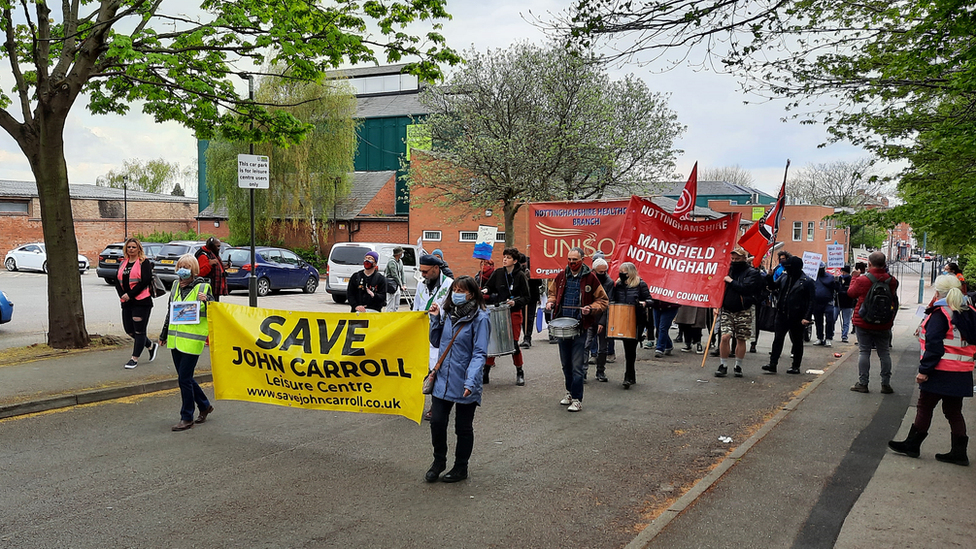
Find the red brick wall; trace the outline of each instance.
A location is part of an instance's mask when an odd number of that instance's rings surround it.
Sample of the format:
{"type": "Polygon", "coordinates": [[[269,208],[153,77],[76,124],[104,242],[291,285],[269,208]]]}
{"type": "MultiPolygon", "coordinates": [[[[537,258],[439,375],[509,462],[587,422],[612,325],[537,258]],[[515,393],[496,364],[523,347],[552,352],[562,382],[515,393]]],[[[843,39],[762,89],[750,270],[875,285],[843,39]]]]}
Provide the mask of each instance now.
{"type": "Polygon", "coordinates": [[[396,211],[395,206],[395,174],[387,182],[383,187],[370,201],[362,210],[359,215],[366,216],[382,216],[395,215],[396,211]]]}

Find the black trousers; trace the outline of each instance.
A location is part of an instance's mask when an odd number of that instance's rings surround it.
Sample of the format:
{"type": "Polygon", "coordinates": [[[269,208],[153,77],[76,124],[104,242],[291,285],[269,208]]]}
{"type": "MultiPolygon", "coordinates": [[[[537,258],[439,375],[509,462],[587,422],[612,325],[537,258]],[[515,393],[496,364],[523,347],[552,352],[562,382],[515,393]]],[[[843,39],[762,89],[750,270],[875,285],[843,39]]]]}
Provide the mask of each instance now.
{"type": "Polygon", "coordinates": [[[448,449],[448,437],[447,432],[450,414],[452,407],[456,407],[455,422],[455,431],[457,438],[455,454],[455,467],[467,467],[474,443],[473,420],[478,403],[458,404],[432,396],[430,424],[434,461],[445,465],[448,449]]]}
{"type": "Polygon", "coordinates": [[[786,323],[778,325],[774,335],[771,352],[770,365],[774,367],[778,365],[779,359],[782,352],[787,334],[789,335],[792,345],[792,367],[798,369],[802,361],[804,336],[806,328],[800,321],[793,323],[786,323]]]}

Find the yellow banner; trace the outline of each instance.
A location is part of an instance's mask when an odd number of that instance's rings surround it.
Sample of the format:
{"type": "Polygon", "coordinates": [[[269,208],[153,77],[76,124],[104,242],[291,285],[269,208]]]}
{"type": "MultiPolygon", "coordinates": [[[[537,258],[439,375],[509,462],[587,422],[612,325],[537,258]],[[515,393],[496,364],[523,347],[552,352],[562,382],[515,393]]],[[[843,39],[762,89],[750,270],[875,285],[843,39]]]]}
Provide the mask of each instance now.
{"type": "Polygon", "coordinates": [[[223,303],[211,303],[208,307],[212,371],[215,395],[219,400],[239,400],[303,408],[403,416],[420,424],[424,407],[422,381],[428,370],[428,320],[426,312],[368,313],[317,313],[255,308],[223,303]]]}

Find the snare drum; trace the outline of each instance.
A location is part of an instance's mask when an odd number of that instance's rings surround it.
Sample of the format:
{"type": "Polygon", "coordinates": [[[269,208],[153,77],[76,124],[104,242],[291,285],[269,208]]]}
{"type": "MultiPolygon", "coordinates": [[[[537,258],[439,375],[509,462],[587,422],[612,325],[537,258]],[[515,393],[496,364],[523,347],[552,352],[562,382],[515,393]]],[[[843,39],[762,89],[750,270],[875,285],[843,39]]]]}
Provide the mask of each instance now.
{"type": "Polygon", "coordinates": [[[511,319],[511,309],[509,305],[505,304],[501,304],[493,307],[489,307],[489,323],[490,327],[487,356],[492,357],[502,356],[515,353],[517,349],[514,339],[513,330],[511,319]]]}
{"type": "Polygon", "coordinates": [[[552,320],[549,324],[549,333],[553,338],[562,339],[569,339],[577,337],[580,333],[580,322],[578,319],[566,317],[560,317],[552,320]]]}
{"type": "Polygon", "coordinates": [[[613,303],[609,305],[608,314],[607,337],[619,339],[637,339],[637,319],[634,305],[613,303]]]}

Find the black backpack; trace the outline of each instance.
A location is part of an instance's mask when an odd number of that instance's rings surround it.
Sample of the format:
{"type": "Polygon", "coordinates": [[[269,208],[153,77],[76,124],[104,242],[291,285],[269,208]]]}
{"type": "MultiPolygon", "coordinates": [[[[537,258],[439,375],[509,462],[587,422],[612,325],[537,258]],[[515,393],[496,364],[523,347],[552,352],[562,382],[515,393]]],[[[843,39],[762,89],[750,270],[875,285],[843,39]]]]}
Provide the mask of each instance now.
{"type": "Polygon", "coordinates": [[[872,283],[858,312],[861,319],[870,324],[885,324],[889,323],[894,319],[895,307],[895,299],[891,287],[891,277],[883,281],[878,280],[874,275],[867,273],[865,275],[872,283]]]}

